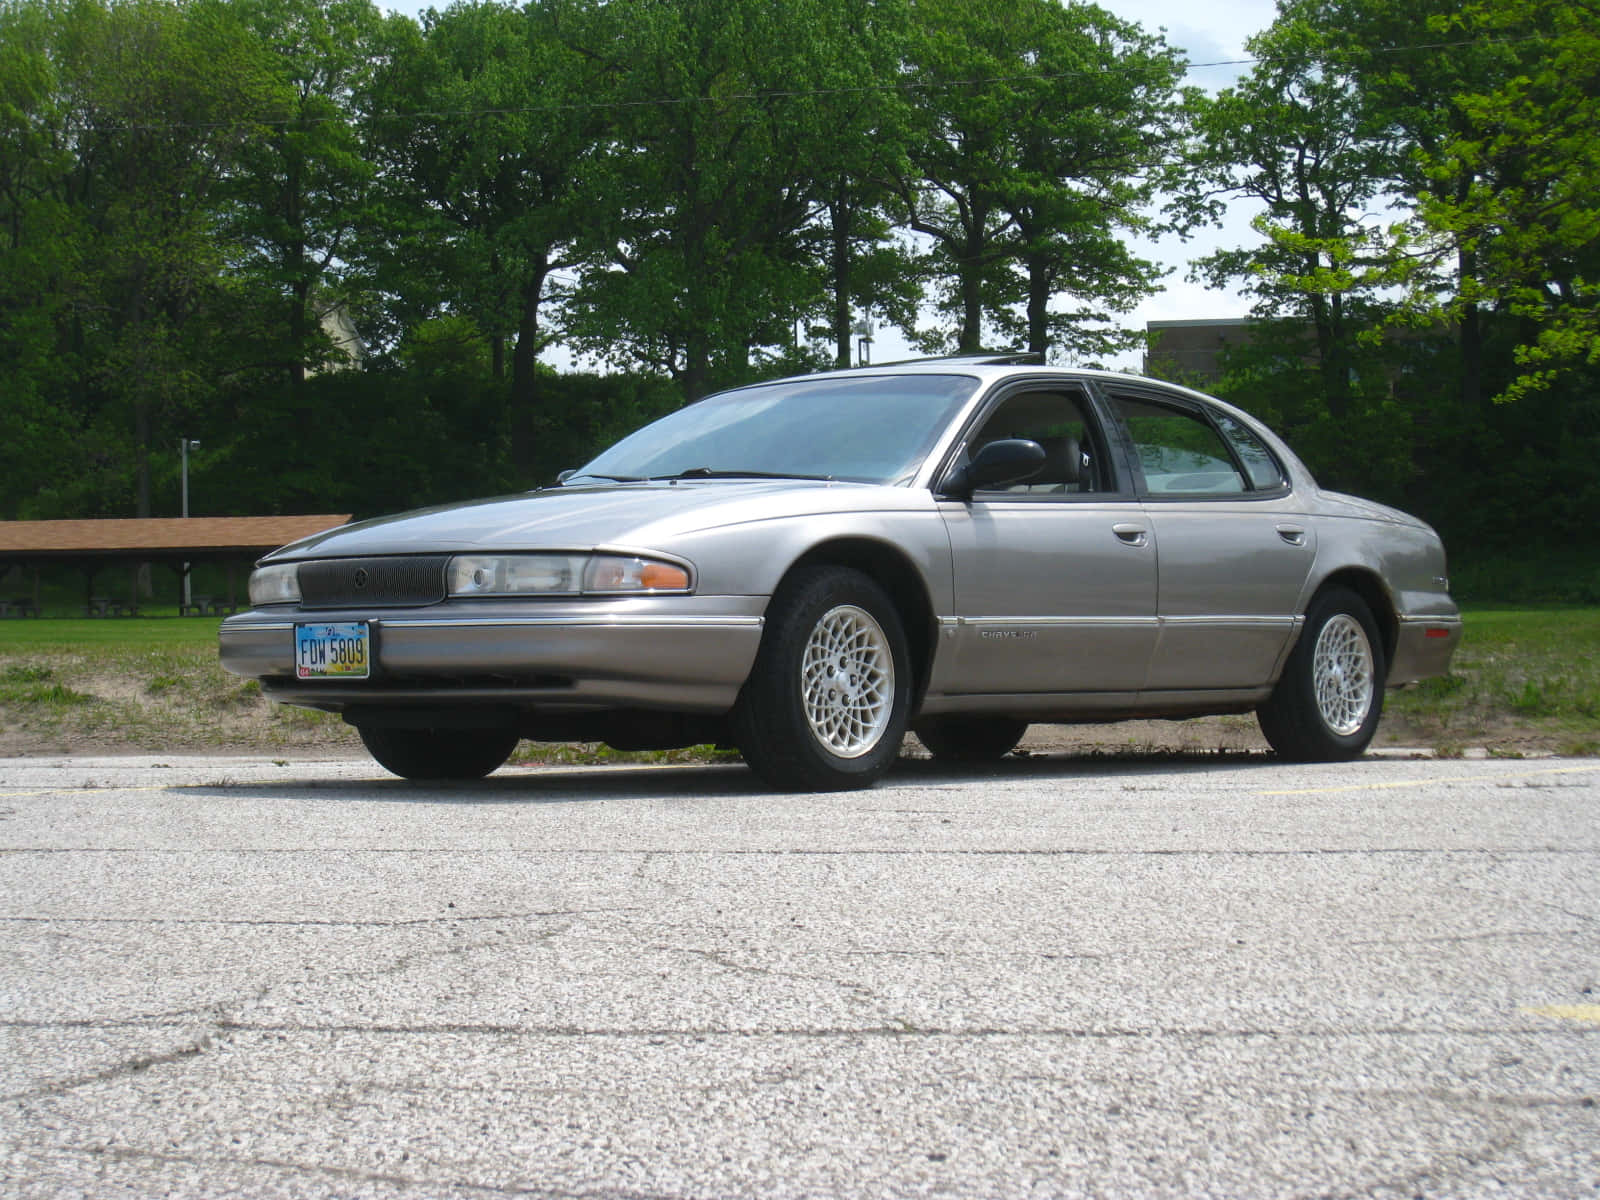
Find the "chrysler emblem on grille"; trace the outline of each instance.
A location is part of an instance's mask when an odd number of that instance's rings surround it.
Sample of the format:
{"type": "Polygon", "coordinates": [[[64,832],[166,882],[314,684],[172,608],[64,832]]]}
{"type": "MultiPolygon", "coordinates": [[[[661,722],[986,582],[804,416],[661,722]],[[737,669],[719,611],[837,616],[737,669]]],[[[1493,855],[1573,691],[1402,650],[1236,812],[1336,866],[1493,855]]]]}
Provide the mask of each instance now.
{"type": "Polygon", "coordinates": [[[354,585],[357,589],[361,589],[365,587],[369,577],[366,568],[358,568],[353,576],[354,585]]]}

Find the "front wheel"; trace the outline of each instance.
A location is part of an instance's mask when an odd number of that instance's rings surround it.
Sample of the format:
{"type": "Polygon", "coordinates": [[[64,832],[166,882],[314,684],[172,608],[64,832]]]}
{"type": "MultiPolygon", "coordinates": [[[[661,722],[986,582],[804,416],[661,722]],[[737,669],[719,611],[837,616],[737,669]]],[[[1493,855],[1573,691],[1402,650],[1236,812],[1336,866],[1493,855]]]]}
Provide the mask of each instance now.
{"type": "Polygon", "coordinates": [[[802,568],[784,582],[768,610],[765,637],[734,712],[736,741],[746,762],[768,783],[780,789],[824,791],[868,786],[884,773],[896,758],[908,721],[911,674],[907,644],[899,614],[881,586],[860,571],[836,566],[802,568]]]}
{"type": "Polygon", "coordinates": [[[392,773],[410,780],[470,780],[484,777],[505,763],[520,739],[516,731],[500,729],[418,729],[360,726],[358,732],[368,751],[379,764],[392,773]]]}
{"type": "Polygon", "coordinates": [[[1385,673],[1384,648],[1369,606],[1356,593],[1336,587],[1318,597],[1308,611],[1305,626],[1273,693],[1257,710],[1259,724],[1269,744],[1285,759],[1308,762],[1349,760],[1360,756],[1371,742],[1381,717],[1385,673]]]}

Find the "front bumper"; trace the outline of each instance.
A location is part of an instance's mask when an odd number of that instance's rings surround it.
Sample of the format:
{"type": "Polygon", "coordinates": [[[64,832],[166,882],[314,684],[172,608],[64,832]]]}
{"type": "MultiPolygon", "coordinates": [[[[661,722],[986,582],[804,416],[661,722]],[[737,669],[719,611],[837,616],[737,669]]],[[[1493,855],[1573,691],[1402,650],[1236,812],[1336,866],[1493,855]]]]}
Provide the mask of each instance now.
{"type": "Polygon", "coordinates": [[[761,637],[766,597],[737,596],[616,597],[572,602],[456,601],[421,609],[333,610],[258,609],[226,619],[218,632],[221,661],[227,671],[260,681],[263,693],[274,700],[337,712],[356,705],[506,704],[549,712],[577,712],[620,707],[716,714],[730,710],[753,664],[761,637]],[[363,621],[371,626],[374,662],[371,679],[357,681],[297,680],[294,666],[294,624],[363,621]]]}

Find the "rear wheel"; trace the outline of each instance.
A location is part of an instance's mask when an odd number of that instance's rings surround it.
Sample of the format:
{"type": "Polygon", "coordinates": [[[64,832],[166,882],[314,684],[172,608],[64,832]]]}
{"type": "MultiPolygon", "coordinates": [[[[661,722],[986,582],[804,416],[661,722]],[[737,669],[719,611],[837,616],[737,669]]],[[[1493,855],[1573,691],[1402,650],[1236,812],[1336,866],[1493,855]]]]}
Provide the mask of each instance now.
{"type": "Polygon", "coordinates": [[[911,675],[907,645],[898,611],[880,586],[863,573],[836,565],[800,569],[784,582],[769,608],[763,642],[734,713],[736,740],[747,763],[768,783],[780,789],[824,791],[868,786],[884,773],[897,757],[908,719],[911,675]]]}
{"type": "Polygon", "coordinates": [[[1383,645],[1372,612],[1360,595],[1337,587],[1320,595],[1308,610],[1306,624],[1271,697],[1257,709],[1258,720],[1265,736],[1279,756],[1296,761],[1341,761],[1360,756],[1372,740],[1381,717],[1385,668],[1383,645]]]}
{"type": "Polygon", "coordinates": [[[997,760],[1013,750],[1026,732],[1029,723],[1020,720],[1000,717],[940,717],[922,720],[915,725],[913,731],[935,759],[968,762],[997,760]]]}
{"type": "Polygon", "coordinates": [[[520,739],[516,731],[500,729],[418,729],[360,726],[358,730],[362,740],[372,757],[387,770],[404,778],[415,780],[467,780],[485,777],[506,762],[520,739]]]}

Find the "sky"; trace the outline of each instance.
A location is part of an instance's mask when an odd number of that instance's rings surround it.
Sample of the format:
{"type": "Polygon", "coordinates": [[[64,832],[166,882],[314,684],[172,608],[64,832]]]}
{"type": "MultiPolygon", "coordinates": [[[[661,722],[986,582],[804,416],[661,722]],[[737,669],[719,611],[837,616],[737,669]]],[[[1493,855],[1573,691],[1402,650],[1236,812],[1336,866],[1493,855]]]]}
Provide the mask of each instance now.
{"type": "MultiPolygon", "coordinates": [[[[1192,68],[1186,83],[1214,90],[1227,86],[1245,70],[1241,65],[1206,67],[1193,64],[1235,63],[1246,58],[1245,39],[1269,27],[1277,12],[1274,0],[1213,0],[1209,4],[1185,0],[1099,0],[1103,7],[1150,30],[1163,29],[1168,43],[1184,50],[1192,68]]],[[[1231,209],[1221,229],[1200,231],[1186,243],[1175,237],[1137,243],[1141,255],[1173,269],[1160,291],[1134,309],[1127,323],[1142,328],[1147,321],[1228,318],[1246,315],[1249,303],[1236,292],[1219,292],[1186,280],[1189,262],[1213,250],[1248,244],[1255,236],[1249,224],[1257,209],[1240,203],[1231,209]]],[[[1107,366],[1138,369],[1141,355],[1134,351],[1111,360],[1107,366]]]]}
{"type": "MultiPolygon", "coordinates": [[[[1150,31],[1164,31],[1168,43],[1185,51],[1192,68],[1187,83],[1213,90],[1226,86],[1242,73],[1246,39],[1270,26],[1276,12],[1273,0],[1097,0],[1103,8],[1150,31]]],[[[1128,327],[1143,329],[1147,321],[1228,318],[1244,316],[1249,303],[1237,293],[1214,291],[1187,280],[1188,262],[1215,249],[1247,244],[1254,236],[1248,224],[1255,210],[1240,204],[1232,208],[1221,230],[1198,231],[1187,243],[1173,236],[1155,241],[1135,240],[1136,253],[1171,269],[1160,291],[1134,309],[1125,322],[1128,327]]],[[[884,362],[916,355],[895,329],[880,330],[871,351],[873,361],[884,362]]],[[[443,7],[448,0],[402,0],[387,7],[416,16],[424,7],[443,7]]],[[[1103,363],[1114,369],[1139,369],[1141,353],[1127,352],[1103,363]]],[[[570,360],[557,346],[543,356],[554,365],[565,367],[570,360]]]]}

